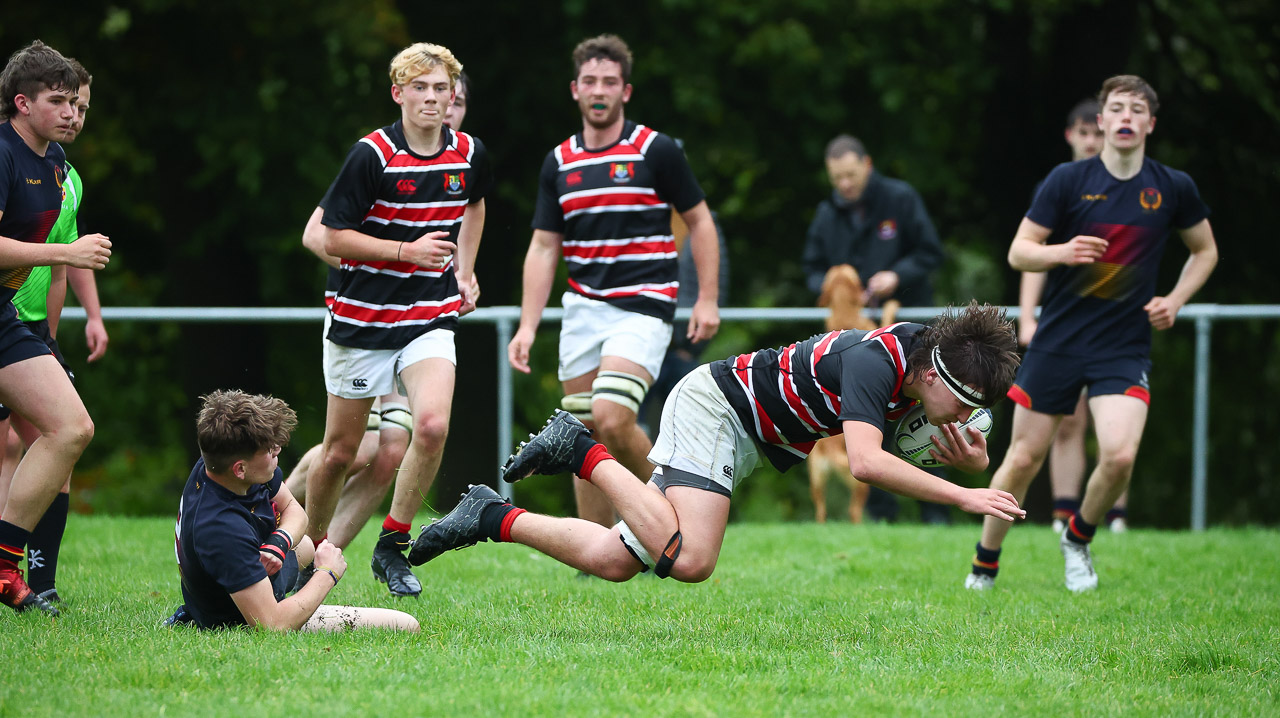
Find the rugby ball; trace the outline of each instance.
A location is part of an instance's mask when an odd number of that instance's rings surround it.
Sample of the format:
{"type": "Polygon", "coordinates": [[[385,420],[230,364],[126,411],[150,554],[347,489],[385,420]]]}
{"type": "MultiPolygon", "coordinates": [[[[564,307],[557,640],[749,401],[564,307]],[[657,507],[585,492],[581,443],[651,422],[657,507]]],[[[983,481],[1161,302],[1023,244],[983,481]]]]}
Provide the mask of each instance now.
{"type": "MultiPolygon", "coordinates": [[[[895,431],[894,443],[900,456],[913,465],[924,468],[932,468],[944,465],[928,452],[934,446],[930,438],[935,435],[946,446],[946,439],[941,427],[930,425],[922,403],[910,410],[900,421],[895,431]]],[[[986,408],[979,408],[974,410],[968,419],[959,425],[962,435],[970,444],[973,441],[966,430],[970,426],[981,431],[984,437],[989,437],[993,424],[992,412],[986,408]]]]}

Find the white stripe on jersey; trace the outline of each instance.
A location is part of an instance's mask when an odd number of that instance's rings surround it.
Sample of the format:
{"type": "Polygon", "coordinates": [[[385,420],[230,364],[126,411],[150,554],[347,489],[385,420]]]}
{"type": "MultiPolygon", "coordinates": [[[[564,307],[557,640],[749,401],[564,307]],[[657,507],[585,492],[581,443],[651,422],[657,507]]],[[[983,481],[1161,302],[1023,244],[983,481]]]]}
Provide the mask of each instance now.
{"type": "Polygon", "coordinates": [[[582,264],[614,264],[618,262],[637,261],[646,261],[670,259],[678,259],[678,252],[668,252],[637,254],[628,254],[605,257],[581,257],[566,255],[565,259],[567,263],[582,264]]]}
{"type": "Polygon", "coordinates": [[[417,227],[450,227],[461,222],[463,218],[440,220],[411,221],[400,219],[389,219],[371,216],[367,216],[365,221],[370,221],[386,225],[393,224],[398,226],[417,227]]]}
{"type": "MultiPolygon", "coordinates": [[[[367,136],[362,138],[359,142],[368,145],[374,150],[381,165],[385,169],[390,158],[385,155],[382,147],[381,147],[367,136]]],[[[394,157],[400,150],[390,138],[381,128],[375,132],[391,150],[391,157],[394,157]]]]}
{"type": "Polygon", "coordinates": [[[654,235],[650,236],[614,239],[576,240],[563,240],[562,245],[568,247],[588,247],[621,246],[634,243],[663,242],[674,242],[674,235],[654,235]]]}
{"type": "Polygon", "coordinates": [[[465,199],[459,200],[451,200],[435,202],[399,203],[389,202],[382,199],[377,199],[373,205],[380,206],[396,209],[428,209],[433,208],[466,206],[469,201],[465,199]]]}
{"type": "Polygon", "coordinates": [[[432,171],[441,170],[469,169],[473,166],[470,163],[464,162],[462,163],[444,163],[425,165],[417,165],[389,166],[384,168],[384,173],[409,173],[414,172],[427,173],[432,171]]]}
{"type": "Polygon", "coordinates": [[[388,304],[380,305],[344,298],[336,302],[331,314],[334,321],[361,327],[369,327],[392,328],[397,327],[429,324],[442,318],[457,317],[459,313],[455,310],[439,313],[429,318],[415,319],[399,319],[393,322],[365,321],[338,315],[338,305],[343,304],[379,311],[387,310],[404,312],[414,308],[429,307],[438,307],[461,300],[460,294],[456,294],[443,300],[422,301],[409,305],[388,304]]]}
{"type": "Polygon", "coordinates": [[[573,217],[584,214],[597,214],[615,212],[627,212],[651,210],[667,210],[671,206],[665,202],[656,204],[616,205],[610,205],[595,207],[589,207],[564,213],[564,219],[567,220],[573,217]]]}
{"type": "Polygon", "coordinates": [[[413,276],[435,278],[442,276],[447,271],[452,271],[452,262],[444,268],[433,270],[419,268],[415,272],[409,273],[383,268],[378,268],[354,262],[349,262],[344,260],[341,265],[345,271],[361,271],[373,274],[385,275],[400,278],[407,278],[413,276]]]}
{"type": "MultiPolygon", "coordinates": [[[[566,240],[562,243],[564,247],[625,247],[631,244],[673,242],[675,238],[671,235],[658,235],[623,239],[583,240],[566,240]]],[[[666,252],[634,253],[614,256],[592,257],[582,257],[565,255],[566,261],[581,264],[591,263],[610,264],[620,261],[632,261],[674,259],[678,257],[678,253],[674,251],[666,252]]]]}
{"type": "Polygon", "coordinates": [[[333,313],[333,321],[360,327],[394,328],[429,324],[438,320],[458,316],[458,311],[452,311],[441,313],[430,318],[418,319],[403,319],[392,322],[367,322],[343,316],[333,313]]]}
{"type": "Polygon", "coordinates": [[[568,202],[582,198],[620,194],[627,195],[640,195],[657,196],[656,188],[623,186],[621,187],[608,187],[582,190],[566,193],[560,196],[559,203],[563,205],[568,202]]]}
{"type": "Polygon", "coordinates": [[[784,373],[779,371],[779,393],[791,413],[803,422],[809,425],[810,429],[824,436],[831,436],[831,432],[816,428],[823,426],[801,395],[795,381],[795,373],[796,351],[798,344],[794,344],[784,350],[788,357],[788,365],[792,370],[784,373]],[[782,382],[787,381],[791,391],[799,401],[804,411],[805,417],[799,414],[788,399],[788,395],[782,382]]]}
{"type": "Polygon", "coordinates": [[[678,288],[678,282],[669,282],[656,284],[652,283],[599,289],[578,283],[579,290],[586,296],[611,297],[621,293],[634,293],[662,301],[672,303],[676,303],[676,298],[667,296],[657,291],[669,288],[678,288]]]}
{"type": "Polygon", "coordinates": [[[587,166],[620,162],[635,162],[644,161],[645,157],[643,154],[616,154],[590,157],[566,163],[560,153],[560,147],[556,148],[559,171],[565,171],[587,166]]]}

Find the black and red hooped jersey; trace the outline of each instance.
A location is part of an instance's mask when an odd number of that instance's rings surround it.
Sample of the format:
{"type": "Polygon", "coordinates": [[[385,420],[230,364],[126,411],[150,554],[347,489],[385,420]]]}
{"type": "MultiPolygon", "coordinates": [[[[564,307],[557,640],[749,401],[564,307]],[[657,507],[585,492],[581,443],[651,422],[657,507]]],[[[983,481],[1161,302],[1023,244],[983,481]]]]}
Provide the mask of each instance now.
{"type": "Polygon", "coordinates": [[[908,370],[907,361],[925,326],[913,323],[900,323],[872,331],[847,330],[828,332],[780,349],[766,349],[711,363],[713,377],[746,428],[752,434],[771,463],[781,471],[805,459],[818,439],[843,433],[843,421],[863,421],[883,430],[887,422],[900,418],[916,401],[901,393],[908,370]]]}
{"type": "MultiPolygon", "coordinates": [[[[337,229],[350,229],[382,239],[410,242],[433,230],[449,232],[447,240],[456,243],[466,207],[483,199],[492,182],[487,154],[479,139],[443,127],[444,147],[433,156],[420,156],[409,150],[400,121],[366,135],[349,152],[345,164],[323,200],[325,226],[337,229]]],[[[343,260],[340,284],[330,304],[332,320],[328,338],[339,345],[373,349],[401,348],[428,330],[456,328],[461,299],[452,262],[442,269],[421,267],[409,262],[343,260]]]]}
{"type": "Polygon", "coordinates": [[[622,309],[671,321],[676,307],[678,262],[671,226],[671,208],[683,213],[705,199],[682,151],[671,138],[648,127],[627,120],[618,143],[599,149],[585,149],[582,134],[568,138],[549,153],[542,167],[533,228],[563,234],[562,252],[568,266],[570,291],[614,305],[622,309]]]}

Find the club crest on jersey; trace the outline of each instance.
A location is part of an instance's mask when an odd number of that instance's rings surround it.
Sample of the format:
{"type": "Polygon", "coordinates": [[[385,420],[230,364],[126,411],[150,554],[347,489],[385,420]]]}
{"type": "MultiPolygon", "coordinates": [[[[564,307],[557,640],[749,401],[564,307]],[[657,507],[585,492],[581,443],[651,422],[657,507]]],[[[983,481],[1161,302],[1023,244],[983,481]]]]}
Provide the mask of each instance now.
{"type": "Polygon", "coordinates": [[[1141,191],[1139,198],[1140,204],[1145,213],[1150,213],[1159,209],[1162,203],[1162,195],[1156,188],[1146,188],[1141,191]]]}
{"type": "Polygon", "coordinates": [[[451,195],[457,195],[465,191],[465,177],[464,173],[450,174],[445,172],[443,185],[446,192],[451,195]]]}
{"type": "Polygon", "coordinates": [[[877,231],[878,237],[882,240],[891,240],[897,237],[898,231],[896,220],[892,219],[888,219],[881,222],[878,227],[877,231]]]}
{"type": "Polygon", "coordinates": [[[628,182],[634,178],[634,162],[627,162],[625,163],[611,163],[611,177],[615,183],[623,183],[628,182]]]}

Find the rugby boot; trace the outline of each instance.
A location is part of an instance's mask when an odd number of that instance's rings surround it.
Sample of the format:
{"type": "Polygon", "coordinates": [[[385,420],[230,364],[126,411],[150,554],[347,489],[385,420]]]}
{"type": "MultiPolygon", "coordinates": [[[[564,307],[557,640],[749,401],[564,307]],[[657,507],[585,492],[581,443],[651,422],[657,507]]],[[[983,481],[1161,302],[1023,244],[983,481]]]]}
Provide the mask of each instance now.
{"type": "Polygon", "coordinates": [[[161,625],[166,628],[170,628],[179,626],[194,625],[195,621],[194,617],[189,613],[184,605],[177,607],[174,613],[163,621],[161,625]]]}
{"type": "Polygon", "coordinates": [[[470,485],[458,504],[452,511],[428,525],[424,525],[409,551],[408,560],[411,565],[422,565],[448,550],[464,548],[489,539],[481,531],[480,520],[484,509],[491,505],[507,503],[503,497],[486,485],[470,485]]]}
{"type": "Polygon", "coordinates": [[[409,564],[405,556],[401,551],[389,546],[375,546],[371,562],[371,567],[375,577],[379,581],[386,584],[392,595],[417,597],[421,593],[422,589],[420,582],[410,569],[409,564]]]}
{"type": "Polygon", "coordinates": [[[23,577],[21,569],[16,568],[0,567],[0,601],[20,613],[30,610],[35,610],[52,617],[60,616],[60,612],[53,605],[30,589],[23,577]]]}
{"type": "Polygon", "coordinates": [[[591,431],[568,412],[557,410],[540,432],[518,446],[516,452],[509,457],[502,468],[502,478],[511,484],[533,474],[551,475],[576,471],[581,461],[580,454],[575,464],[575,442],[588,441],[591,431]]]}
{"type": "Polygon", "coordinates": [[[1093,566],[1090,545],[1078,543],[1068,538],[1069,527],[1063,531],[1060,537],[1060,549],[1064,558],[1064,567],[1065,585],[1069,590],[1077,593],[1096,589],[1098,585],[1098,578],[1093,566]]]}

